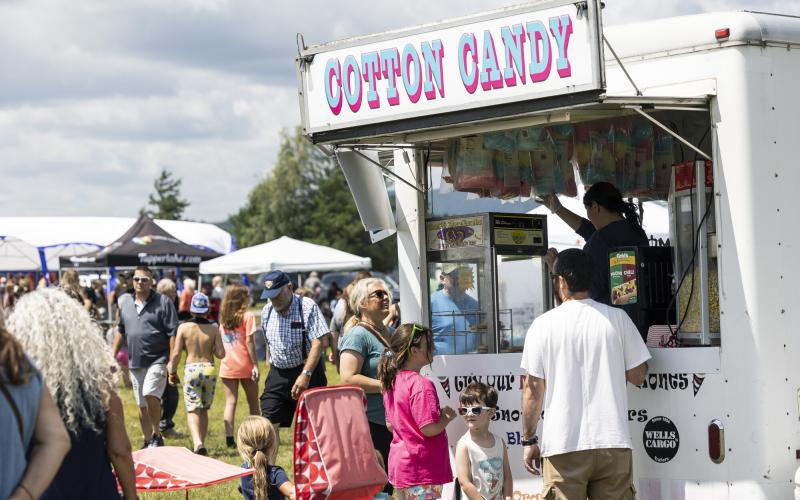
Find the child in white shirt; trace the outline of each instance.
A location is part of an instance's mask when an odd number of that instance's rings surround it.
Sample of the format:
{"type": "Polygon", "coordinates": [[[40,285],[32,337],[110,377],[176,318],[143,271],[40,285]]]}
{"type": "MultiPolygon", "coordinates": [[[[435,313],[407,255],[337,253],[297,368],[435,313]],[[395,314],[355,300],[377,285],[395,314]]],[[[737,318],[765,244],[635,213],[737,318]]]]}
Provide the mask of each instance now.
{"type": "Polygon", "coordinates": [[[468,430],[458,442],[456,450],[456,464],[458,480],[465,497],[471,500],[511,500],[513,490],[513,482],[507,452],[507,447],[503,440],[489,430],[489,424],[497,409],[498,394],[495,389],[479,382],[468,384],[459,397],[460,401],[459,414],[463,416],[468,430]]]}

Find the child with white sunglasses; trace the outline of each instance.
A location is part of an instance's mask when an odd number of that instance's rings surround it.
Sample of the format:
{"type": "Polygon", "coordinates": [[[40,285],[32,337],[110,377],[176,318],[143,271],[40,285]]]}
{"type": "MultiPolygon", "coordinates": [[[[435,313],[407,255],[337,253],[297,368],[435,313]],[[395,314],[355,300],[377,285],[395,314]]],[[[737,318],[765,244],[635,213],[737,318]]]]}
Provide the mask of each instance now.
{"type": "Polygon", "coordinates": [[[463,416],[468,430],[459,440],[456,450],[456,467],[458,480],[465,497],[471,500],[507,500],[512,498],[513,482],[508,458],[507,447],[503,440],[489,430],[489,424],[497,409],[498,392],[480,381],[468,385],[459,396],[460,405],[459,414],[463,416]]]}
{"type": "Polygon", "coordinates": [[[426,327],[414,324],[402,324],[389,339],[389,349],[384,351],[379,364],[378,377],[382,384],[387,426],[393,433],[388,459],[389,480],[394,487],[398,500],[432,500],[441,498],[443,485],[453,481],[452,471],[450,467],[448,445],[445,428],[457,415],[451,407],[441,407],[433,382],[419,373],[421,368],[431,363],[435,352],[431,331],[426,327]]]}

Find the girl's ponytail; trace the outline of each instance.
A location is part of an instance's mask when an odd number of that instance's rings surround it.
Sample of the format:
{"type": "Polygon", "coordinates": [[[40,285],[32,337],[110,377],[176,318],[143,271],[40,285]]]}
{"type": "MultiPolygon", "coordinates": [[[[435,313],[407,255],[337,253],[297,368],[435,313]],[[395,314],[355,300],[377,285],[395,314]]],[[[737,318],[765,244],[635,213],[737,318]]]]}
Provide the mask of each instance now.
{"type": "Polygon", "coordinates": [[[627,221],[633,224],[638,227],[642,226],[641,225],[638,212],[635,206],[632,202],[621,201],[619,211],[627,221]]]}
{"type": "Polygon", "coordinates": [[[397,362],[397,357],[391,349],[387,348],[383,352],[380,358],[378,368],[378,380],[381,382],[383,391],[389,391],[393,388],[393,383],[399,369],[397,362]]]}
{"type": "Polygon", "coordinates": [[[252,458],[251,466],[255,471],[253,477],[253,483],[255,498],[257,500],[267,500],[268,496],[267,494],[269,485],[268,478],[268,473],[269,461],[265,452],[261,450],[255,450],[252,458]]]}
{"type": "Polygon", "coordinates": [[[254,492],[256,500],[267,500],[269,483],[268,472],[271,462],[275,460],[277,452],[277,432],[269,420],[261,416],[248,416],[241,423],[237,433],[237,447],[240,455],[245,462],[249,463],[254,470],[253,480],[254,492]]]}

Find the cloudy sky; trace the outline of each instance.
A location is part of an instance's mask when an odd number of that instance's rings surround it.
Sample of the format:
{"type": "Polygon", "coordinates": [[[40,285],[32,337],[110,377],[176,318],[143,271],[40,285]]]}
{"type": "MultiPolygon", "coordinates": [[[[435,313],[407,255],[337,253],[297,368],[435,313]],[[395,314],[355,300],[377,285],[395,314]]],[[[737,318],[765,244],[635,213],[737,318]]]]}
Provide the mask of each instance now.
{"type": "MultiPolygon", "coordinates": [[[[196,220],[221,221],[239,209],[253,185],[269,171],[277,154],[279,129],[300,123],[295,75],[296,33],[301,32],[309,44],[411,26],[516,3],[512,0],[463,0],[456,2],[421,0],[370,2],[347,0],[323,1],[293,0],[75,0],[0,0],[0,212],[3,216],[90,215],[134,216],[146,200],[158,171],[167,168],[183,180],[183,195],[192,203],[185,216],[196,220]]],[[[800,1],[738,0],[605,0],[604,21],[608,25],[652,18],[708,11],[747,9],[800,14],[800,1]]]]}

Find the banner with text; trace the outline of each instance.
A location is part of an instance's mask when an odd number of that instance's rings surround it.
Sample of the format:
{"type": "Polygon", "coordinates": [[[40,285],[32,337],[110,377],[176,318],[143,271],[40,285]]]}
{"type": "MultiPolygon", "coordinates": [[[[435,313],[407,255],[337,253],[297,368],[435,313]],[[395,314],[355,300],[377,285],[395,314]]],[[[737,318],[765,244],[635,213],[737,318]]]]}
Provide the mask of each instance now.
{"type": "Polygon", "coordinates": [[[368,37],[362,45],[358,40],[333,43],[328,46],[312,47],[301,54],[301,95],[304,102],[304,124],[308,133],[346,128],[363,125],[599,89],[603,87],[601,39],[596,2],[586,12],[572,2],[538,11],[529,6],[466,19],[383,36],[368,37]]]}

